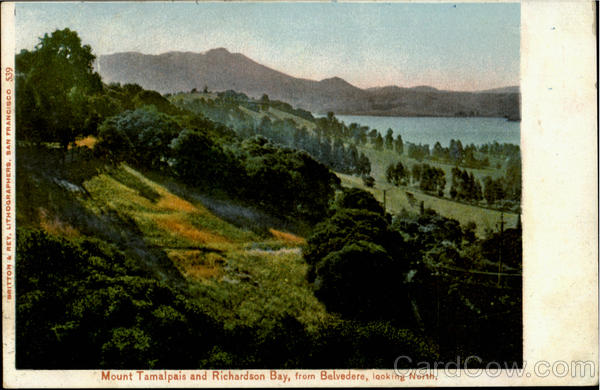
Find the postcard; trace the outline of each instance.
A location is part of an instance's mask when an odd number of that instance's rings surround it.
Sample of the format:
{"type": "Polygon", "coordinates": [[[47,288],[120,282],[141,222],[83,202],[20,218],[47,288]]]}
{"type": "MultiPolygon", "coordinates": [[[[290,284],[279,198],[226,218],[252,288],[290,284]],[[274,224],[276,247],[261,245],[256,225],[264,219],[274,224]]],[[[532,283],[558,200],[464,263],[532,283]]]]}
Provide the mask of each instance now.
{"type": "Polygon", "coordinates": [[[598,270],[596,2],[358,2],[2,2],[2,165],[3,385],[7,387],[405,387],[598,384],[598,270]]]}

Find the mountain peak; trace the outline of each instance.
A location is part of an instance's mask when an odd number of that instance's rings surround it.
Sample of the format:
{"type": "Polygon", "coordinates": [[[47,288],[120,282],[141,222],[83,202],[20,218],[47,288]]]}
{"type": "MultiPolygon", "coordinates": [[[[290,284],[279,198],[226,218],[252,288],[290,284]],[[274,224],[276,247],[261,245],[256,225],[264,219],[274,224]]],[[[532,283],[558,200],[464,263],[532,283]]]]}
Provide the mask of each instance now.
{"type": "Polygon", "coordinates": [[[228,54],[232,54],[227,49],[223,47],[221,47],[217,48],[211,49],[205,52],[204,54],[208,55],[211,54],[219,54],[223,55],[228,54]]]}
{"type": "Polygon", "coordinates": [[[348,83],[343,79],[339,77],[335,76],[334,77],[322,79],[321,82],[328,83],[348,83]]]}
{"type": "Polygon", "coordinates": [[[339,77],[335,76],[330,78],[323,79],[319,82],[321,85],[325,85],[329,87],[342,88],[349,88],[356,89],[358,88],[354,86],[345,80],[339,77]]]}
{"type": "Polygon", "coordinates": [[[438,92],[440,91],[436,88],[430,86],[424,85],[420,85],[416,86],[409,88],[414,91],[427,92],[438,92]]]}

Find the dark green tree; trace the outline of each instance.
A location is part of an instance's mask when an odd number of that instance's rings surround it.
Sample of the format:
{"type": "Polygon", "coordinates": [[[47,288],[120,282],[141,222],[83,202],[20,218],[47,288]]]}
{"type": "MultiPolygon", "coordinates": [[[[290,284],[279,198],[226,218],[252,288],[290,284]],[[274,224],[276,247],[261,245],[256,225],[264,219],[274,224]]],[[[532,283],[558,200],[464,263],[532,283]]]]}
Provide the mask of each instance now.
{"type": "Polygon", "coordinates": [[[383,150],[384,145],[384,141],[382,136],[378,133],[375,139],[374,140],[374,148],[377,150],[383,150]]]}
{"type": "Polygon", "coordinates": [[[154,168],[165,168],[171,155],[170,143],[181,131],[179,124],[170,116],[150,108],[146,107],[132,111],[126,111],[119,115],[111,117],[103,122],[98,131],[99,140],[96,146],[97,154],[105,154],[115,159],[124,159],[130,162],[154,168]]]}
{"type": "Polygon", "coordinates": [[[395,149],[398,154],[402,155],[404,151],[404,144],[402,138],[400,134],[399,133],[395,141],[395,149]]]}
{"type": "Polygon", "coordinates": [[[315,271],[316,275],[314,283],[316,296],[323,301],[329,310],[342,313],[350,317],[367,318],[382,318],[393,301],[392,297],[397,296],[401,285],[393,283],[393,276],[396,272],[394,262],[383,247],[367,241],[356,241],[348,244],[338,251],[331,252],[317,263],[315,271]]]}
{"type": "Polygon", "coordinates": [[[263,94],[261,97],[260,102],[260,106],[263,111],[267,111],[269,107],[270,100],[267,94],[263,94]]]}
{"type": "Polygon", "coordinates": [[[396,295],[402,290],[402,283],[398,283],[406,269],[407,248],[401,235],[390,228],[382,207],[369,192],[358,190],[345,190],[336,202],[335,214],[317,226],[313,234],[308,240],[308,244],[304,254],[309,267],[308,278],[313,284],[316,294],[330,309],[351,317],[368,318],[380,318],[394,316],[394,310],[383,310],[390,304],[389,297],[396,295]]]}
{"type": "Polygon", "coordinates": [[[343,209],[361,209],[376,213],[381,215],[385,215],[385,211],[381,203],[377,201],[371,193],[357,188],[346,188],[345,186],[336,201],[336,207],[343,209]]]}
{"type": "Polygon", "coordinates": [[[372,176],[368,175],[363,175],[362,178],[363,183],[366,187],[371,188],[373,188],[375,184],[375,180],[372,176]]]}
{"type": "Polygon", "coordinates": [[[360,155],[357,170],[357,174],[364,175],[369,175],[371,171],[371,164],[369,159],[362,153],[360,153],[360,155]]]}
{"type": "Polygon", "coordinates": [[[46,142],[58,142],[65,152],[68,146],[85,127],[86,121],[92,110],[88,101],[89,96],[103,91],[100,76],[93,70],[93,62],[95,58],[89,45],[83,45],[77,33],[68,29],[56,30],[51,35],[45,34],[32,52],[24,50],[16,57],[17,71],[22,79],[21,83],[24,93],[24,103],[32,105],[37,113],[28,124],[24,126],[25,131],[34,125],[43,127],[45,131],[31,136],[46,142]]]}
{"type": "Polygon", "coordinates": [[[173,139],[169,146],[171,150],[172,158],[171,165],[174,173],[188,183],[196,186],[222,184],[229,176],[233,167],[233,163],[229,157],[217,143],[203,131],[186,129],[181,132],[178,137],[173,139]]]}
{"type": "Polygon", "coordinates": [[[387,131],[385,138],[385,148],[391,150],[394,148],[394,144],[393,131],[390,127],[387,131]]]}
{"type": "Polygon", "coordinates": [[[386,169],[386,180],[390,183],[396,185],[406,185],[407,180],[409,175],[409,172],[400,161],[396,165],[390,164],[386,169]]]}

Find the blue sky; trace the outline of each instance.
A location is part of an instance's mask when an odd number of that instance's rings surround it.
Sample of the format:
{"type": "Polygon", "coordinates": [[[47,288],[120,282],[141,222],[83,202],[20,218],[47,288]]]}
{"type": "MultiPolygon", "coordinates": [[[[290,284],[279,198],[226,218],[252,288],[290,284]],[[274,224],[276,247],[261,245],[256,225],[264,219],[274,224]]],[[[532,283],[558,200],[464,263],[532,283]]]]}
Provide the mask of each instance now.
{"type": "Polygon", "coordinates": [[[500,4],[433,3],[423,4],[393,3],[242,3],[238,2],[134,3],[73,3],[18,3],[16,9],[17,49],[32,49],[44,33],[68,27],[77,31],[84,42],[91,45],[96,55],[125,51],[137,51],[149,54],[158,54],[169,51],[186,51],[201,52],[218,47],[224,47],[233,52],[240,52],[260,63],[294,76],[318,80],[338,75],[358,87],[430,85],[441,89],[476,90],[519,84],[520,5],[516,3],[500,4]]]}

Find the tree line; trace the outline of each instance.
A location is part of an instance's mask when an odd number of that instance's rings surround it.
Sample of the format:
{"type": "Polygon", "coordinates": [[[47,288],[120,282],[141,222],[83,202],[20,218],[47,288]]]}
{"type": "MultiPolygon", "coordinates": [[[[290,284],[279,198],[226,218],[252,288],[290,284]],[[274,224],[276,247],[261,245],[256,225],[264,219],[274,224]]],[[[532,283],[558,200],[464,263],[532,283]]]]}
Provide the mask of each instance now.
{"type": "MultiPolygon", "coordinates": [[[[452,168],[449,194],[452,199],[469,202],[477,204],[484,199],[489,206],[499,205],[511,207],[520,203],[521,191],[521,166],[519,158],[511,158],[507,163],[507,168],[505,175],[494,179],[488,175],[481,181],[466,169],[461,169],[457,167],[452,168]]],[[[443,169],[425,164],[414,163],[411,168],[400,161],[395,164],[388,165],[385,172],[386,182],[397,186],[417,185],[421,190],[443,197],[446,184],[446,175],[443,169]]]]}
{"type": "Polygon", "coordinates": [[[270,100],[265,94],[257,103],[244,94],[232,91],[219,92],[216,99],[206,99],[202,97],[196,97],[186,98],[182,96],[178,96],[172,99],[174,104],[193,111],[205,115],[215,121],[235,129],[240,137],[245,138],[261,135],[280,145],[305,151],[318,161],[338,172],[362,176],[369,175],[371,170],[371,163],[364,153],[358,151],[356,147],[342,130],[344,125],[332,115],[331,119],[315,118],[310,113],[300,109],[294,109],[287,103],[270,100]],[[272,107],[316,123],[317,127],[314,131],[308,130],[290,118],[272,120],[268,115],[263,115],[260,120],[257,120],[239,107],[244,107],[259,114],[268,111],[272,107]]]}
{"type": "Polygon", "coordinates": [[[386,179],[388,183],[398,186],[399,185],[407,185],[410,183],[417,185],[422,191],[433,193],[439,196],[443,196],[446,183],[445,173],[443,169],[432,166],[428,164],[413,164],[412,169],[404,166],[401,161],[397,163],[389,165],[386,169],[386,179]]]}
{"type": "Polygon", "coordinates": [[[305,151],[317,160],[331,169],[342,173],[353,174],[360,176],[369,175],[371,171],[371,163],[364,153],[358,151],[354,144],[345,145],[344,141],[340,138],[329,138],[320,127],[312,131],[307,130],[306,127],[300,127],[291,119],[277,120],[273,121],[269,118],[264,116],[258,125],[253,128],[247,128],[245,132],[245,136],[250,136],[257,134],[264,136],[278,144],[305,151]]]}

